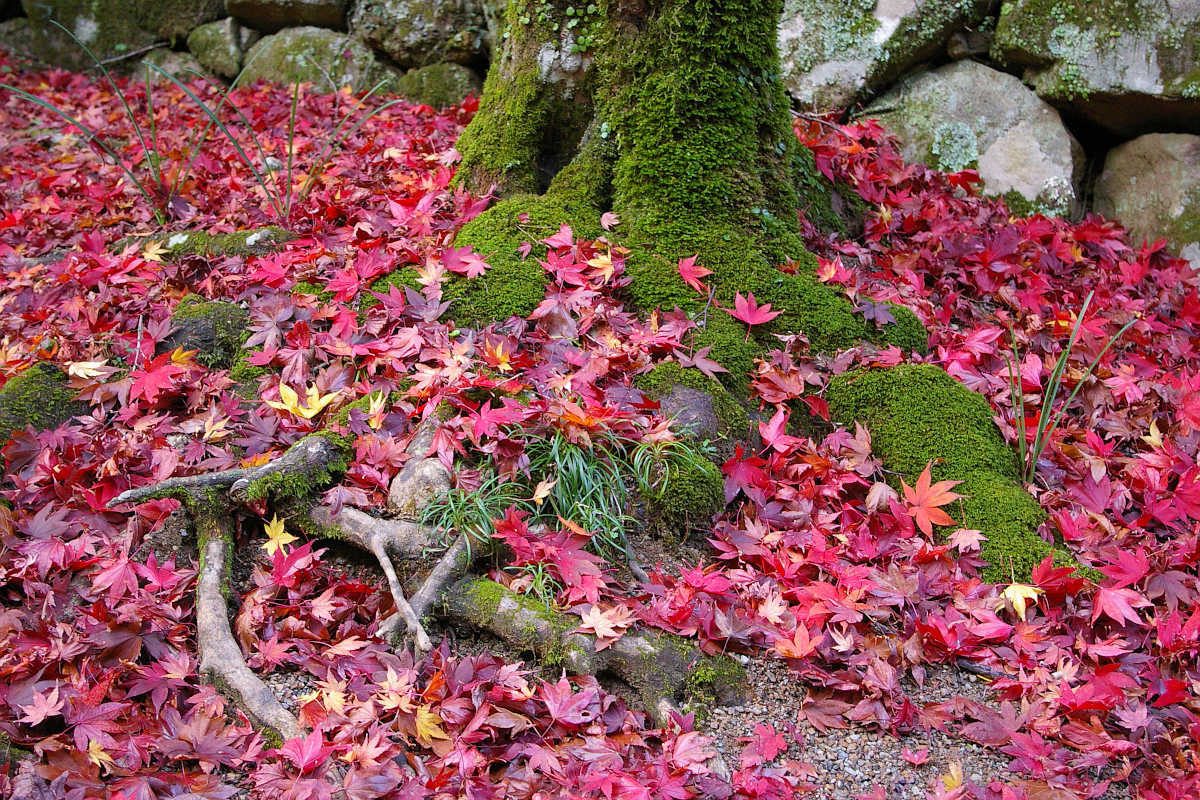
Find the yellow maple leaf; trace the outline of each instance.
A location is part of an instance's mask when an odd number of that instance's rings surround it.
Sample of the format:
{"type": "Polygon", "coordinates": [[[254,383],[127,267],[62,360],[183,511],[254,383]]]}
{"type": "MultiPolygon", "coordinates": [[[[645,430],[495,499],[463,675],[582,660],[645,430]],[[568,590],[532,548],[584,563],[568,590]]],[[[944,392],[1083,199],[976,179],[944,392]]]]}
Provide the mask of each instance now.
{"type": "Polygon", "coordinates": [[[265,525],[265,530],[269,539],[262,546],[268,556],[273,557],[276,551],[283,550],[287,544],[297,541],[297,537],[286,532],[283,521],[274,514],[271,522],[265,525]]]}
{"type": "Polygon", "coordinates": [[[103,748],[97,740],[93,739],[89,739],[88,749],[87,747],[89,761],[90,761],[98,766],[110,769],[116,766],[116,762],[112,758],[103,748]]]}
{"type": "Polygon", "coordinates": [[[170,358],[173,363],[183,366],[190,366],[194,363],[193,356],[198,352],[195,350],[185,350],[181,347],[177,347],[170,353],[170,358]]]}
{"type": "Polygon", "coordinates": [[[100,361],[91,361],[71,362],[67,366],[69,376],[90,379],[104,376],[108,373],[104,368],[107,364],[106,360],[100,361]]]}
{"type": "Polygon", "coordinates": [[[545,498],[549,496],[553,488],[557,484],[557,479],[552,480],[543,480],[538,483],[531,499],[537,506],[541,505],[545,498]]]}
{"type": "Polygon", "coordinates": [[[441,726],[441,718],[427,705],[418,706],[415,716],[415,725],[418,742],[425,746],[429,746],[434,739],[450,739],[441,726]]]}
{"type": "Polygon", "coordinates": [[[955,761],[949,764],[948,772],[940,776],[944,786],[947,791],[951,791],[957,788],[963,784],[963,774],[961,762],[955,761]]]}
{"type": "Polygon", "coordinates": [[[312,384],[308,386],[303,404],[301,404],[299,396],[291,387],[284,383],[280,383],[279,388],[280,401],[266,400],[267,405],[278,410],[283,410],[305,419],[312,419],[340,395],[340,391],[321,395],[316,385],[312,384]]]}
{"type": "Polygon", "coordinates": [[[1149,434],[1145,436],[1141,437],[1144,442],[1155,448],[1161,448],[1163,445],[1162,435],[1158,428],[1156,419],[1151,422],[1149,434]]]}
{"type": "Polygon", "coordinates": [[[1031,602],[1036,603],[1038,597],[1043,594],[1043,590],[1036,586],[1014,583],[1002,591],[1000,596],[1003,602],[996,609],[1004,608],[1005,603],[1010,605],[1022,621],[1026,620],[1027,605],[1031,602]]]}
{"type": "Polygon", "coordinates": [[[382,392],[370,394],[367,412],[367,423],[372,429],[377,430],[381,428],[386,414],[387,408],[385,404],[387,399],[387,392],[382,392]]]}
{"type": "Polygon", "coordinates": [[[170,250],[161,246],[161,242],[157,241],[148,242],[141,255],[144,260],[161,263],[163,256],[169,254],[170,250]]]}
{"type": "Polygon", "coordinates": [[[270,454],[265,452],[257,455],[245,458],[241,460],[240,465],[244,468],[249,468],[262,465],[268,462],[270,459],[270,454]]]}

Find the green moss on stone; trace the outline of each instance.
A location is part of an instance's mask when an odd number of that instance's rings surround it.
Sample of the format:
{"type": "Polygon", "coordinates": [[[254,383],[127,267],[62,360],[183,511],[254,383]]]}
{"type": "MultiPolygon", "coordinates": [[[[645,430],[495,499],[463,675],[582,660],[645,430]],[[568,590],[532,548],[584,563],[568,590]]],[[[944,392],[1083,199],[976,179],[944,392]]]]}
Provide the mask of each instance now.
{"type": "Polygon", "coordinates": [[[402,95],[414,103],[420,103],[439,108],[459,104],[471,93],[479,94],[481,83],[473,71],[463,65],[452,63],[440,63],[411,70],[395,81],[392,88],[395,93],[402,95]]]}
{"type": "Polygon", "coordinates": [[[315,283],[307,281],[302,281],[295,283],[290,291],[294,294],[301,294],[315,296],[320,303],[328,303],[333,299],[334,293],[315,283]]]}
{"type": "Polygon", "coordinates": [[[0,444],[8,440],[12,433],[30,426],[39,431],[56,427],[72,417],[86,412],[86,406],[74,400],[76,392],[69,388],[67,375],[57,366],[48,362],[40,362],[32,365],[9,379],[0,390],[0,444]]]}
{"type": "Polygon", "coordinates": [[[909,308],[889,303],[888,307],[895,321],[884,326],[881,333],[882,341],[896,346],[905,352],[914,351],[924,355],[928,352],[928,343],[929,335],[928,331],[914,312],[909,308]]]}
{"type": "Polygon", "coordinates": [[[706,393],[712,398],[713,408],[721,427],[721,433],[740,439],[749,431],[750,421],[744,406],[719,382],[705,375],[695,368],[684,368],[677,361],[662,362],[652,370],[635,378],[634,385],[653,400],[661,400],[678,384],[694,390],[706,393]]]}
{"type": "Polygon", "coordinates": [[[570,225],[577,237],[596,238],[601,234],[598,211],[581,210],[551,197],[518,195],[502,201],[462,227],[455,240],[456,246],[471,246],[491,267],[484,275],[474,278],[453,277],[445,282],[443,298],[451,302],[450,314],[461,325],[483,325],[515,316],[524,317],[531,313],[545,296],[547,275],[537,260],[545,255],[546,247],[539,241],[558,231],[561,224],[570,225]],[[523,259],[519,251],[524,243],[532,243],[533,251],[523,259]]]}
{"type": "Polygon", "coordinates": [[[245,491],[246,498],[250,500],[266,500],[285,501],[311,497],[318,490],[330,484],[349,467],[350,448],[353,444],[353,438],[331,430],[321,430],[304,438],[320,437],[334,444],[340,454],[330,462],[305,469],[269,472],[263,476],[252,481],[245,491]]]}
{"type": "Polygon", "coordinates": [[[233,303],[207,300],[198,295],[190,294],[180,300],[171,316],[172,324],[177,328],[164,343],[164,349],[174,349],[180,347],[186,350],[196,350],[196,361],[211,368],[229,368],[241,354],[241,346],[247,335],[248,311],[233,303]]]}
{"type": "MultiPolygon", "coordinates": [[[[1017,460],[993,421],[993,412],[986,400],[933,365],[903,365],[888,369],[851,372],[833,379],[826,394],[832,418],[845,426],[861,420],[871,432],[874,450],[896,477],[912,485],[926,465],[932,463],[933,480],[962,480],[956,491],[968,496],[958,506],[945,509],[960,525],[981,530],[988,539],[983,545],[983,555],[989,564],[983,576],[990,581],[1027,580],[1030,568],[1055,549],[1036,533],[1046,515],[1020,484],[1017,460]]],[[[1064,550],[1055,556],[1066,563],[1071,560],[1064,550]]]]}

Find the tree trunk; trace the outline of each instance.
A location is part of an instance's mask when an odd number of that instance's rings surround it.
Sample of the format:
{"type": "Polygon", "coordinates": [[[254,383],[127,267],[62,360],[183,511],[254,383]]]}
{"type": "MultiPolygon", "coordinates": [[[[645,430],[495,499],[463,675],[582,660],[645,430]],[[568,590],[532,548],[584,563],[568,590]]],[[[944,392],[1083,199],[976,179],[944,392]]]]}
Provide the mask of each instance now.
{"type": "MultiPolygon", "coordinates": [[[[480,194],[494,188],[505,199],[463,228],[457,243],[473,246],[493,267],[484,278],[452,284],[446,292],[460,321],[480,323],[529,313],[544,296],[544,275],[534,259],[522,259],[517,247],[556,231],[564,221],[580,236],[597,238],[601,212],[614,211],[622,218],[615,239],[631,251],[625,266],[632,281],[625,299],[638,310],[683,308],[699,318],[710,302],[683,283],[676,269],[677,259],[698,254],[719,303],[731,306],[734,292],[748,293],[784,312],[770,325],[756,326],[748,343],[745,326],[724,312],[707,313],[694,341],[730,370],[732,382],[743,382],[771,332],[803,332],[818,349],[828,350],[881,336],[869,328],[843,295],[815,280],[815,261],[801,242],[797,211],[827,226],[833,221],[826,185],[816,173],[811,154],[797,143],[779,70],[776,28],[781,8],[780,0],[598,0],[593,5],[509,0],[478,114],[461,137],[459,183],[480,194]]],[[[909,314],[893,333],[919,339],[909,314]]]]}

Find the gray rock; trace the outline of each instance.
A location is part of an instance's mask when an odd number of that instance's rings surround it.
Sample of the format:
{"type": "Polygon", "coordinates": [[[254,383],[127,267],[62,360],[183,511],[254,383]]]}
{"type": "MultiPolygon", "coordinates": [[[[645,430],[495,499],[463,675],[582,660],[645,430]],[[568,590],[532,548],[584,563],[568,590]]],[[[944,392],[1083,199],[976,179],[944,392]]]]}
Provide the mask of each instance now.
{"type": "Polygon", "coordinates": [[[661,415],[668,418],[674,418],[681,429],[702,440],[716,440],[725,432],[715,409],[712,395],[677,383],[668,393],[659,399],[661,415]]]}
{"type": "Polygon", "coordinates": [[[1012,0],[1004,3],[997,24],[992,55],[1009,68],[1024,70],[1024,78],[1044,99],[1118,135],[1129,136],[1158,129],[1200,130],[1200,0],[1012,0]]]}
{"type": "Polygon", "coordinates": [[[35,58],[47,64],[72,69],[83,69],[93,66],[91,58],[62,31],[49,22],[55,20],[69,30],[101,59],[117,56],[159,42],[170,44],[183,41],[191,30],[201,24],[220,18],[224,12],[222,0],[21,0],[30,21],[32,46],[35,58]]]}
{"type": "Polygon", "coordinates": [[[414,69],[408,72],[396,81],[393,88],[396,93],[403,95],[413,102],[422,103],[438,108],[460,103],[472,92],[478,95],[482,89],[482,82],[478,75],[468,67],[452,63],[442,63],[414,69]]]}
{"type": "Polygon", "coordinates": [[[1096,183],[1094,205],[1097,212],[1119,220],[1132,232],[1135,246],[1144,238],[1152,242],[1161,237],[1168,238],[1181,255],[1200,268],[1200,136],[1179,134],[1148,134],[1119,146],[1109,152],[1102,172],[1096,183]]]}
{"type": "Polygon", "coordinates": [[[171,85],[172,83],[167,76],[157,70],[160,69],[173,76],[178,80],[185,83],[195,80],[198,75],[204,75],[205,71],[197,59],[190,53],[173,51],[167,48],[158,48],[149,52],[141,59],[139,68],[134,73],[134,78],[147,79],[154,83],[164,85],[171,85]]]}
{"type": "Polygon", "coordinates": [[[904,157],[948,172],[977,167],[987,192],[1005,196],[1017,213],[1069,214],[1078,209],[1076,190],[1084,163],[1083,150],[1063,125],[1059,113],[1022,84],[1017,78],[971,61],[960,61],[904,81],[866,110],[864,116],[875,117],[900,140],[904,157]]]}
{"type": "Polygon", "coordinates": [[[252,45],[261,38],[259,33],[238,23],[232,16],[199,26],[189,34],[187,41],[189,49],[203,67],[213,73],[229,79],[236,77],[243,66],[246,54],[252,45]]]}
{"type": "Polygon", "coordinates": [[[14,56],[24,59],[34,59],[34,35],[31,23],[28,18],[21,17],[4,21],[0,25],[0,50],[4,50],[14,56]]]}
{"type": "Polygon", "coordinates": [[[266,32],[275,32],[287,27],[302,26],[313,26],[344,30],[346,25],[347,0],[226,0],[226,7],[229,14],[251,27],[266,32]]]}
{"type": "Polygon", "coordinates": [[[389,85],[401,76],[399,71],[381,63],[370,49],[360,42],[342,33],[315,27],[296,27],[262,38],[247,52],[243,84],[261,78],[284,83],[311,82],[319,91],[335,91],[346,85],[357,91],[369,89],[382,79],[389,85]]]}
{"type": "Polygon", "coordinates": [[[828,109],[845,107],[884,86],[911,67],[939,53],[952,33],[981,22],[991,5],[990,0],[786,0],[778,32],[784,82],[793,98],[807,108],[828,109]]]}
{"type": "Polygon", "coordinates": [[[425,66],[441,62],[473,63],[487,50],[488,36],[482,5],[478,0],[359,0],[355,5],[350,21],[351,29],[358,38],[386,54],[398,64],[407,68],[425,66]]]}

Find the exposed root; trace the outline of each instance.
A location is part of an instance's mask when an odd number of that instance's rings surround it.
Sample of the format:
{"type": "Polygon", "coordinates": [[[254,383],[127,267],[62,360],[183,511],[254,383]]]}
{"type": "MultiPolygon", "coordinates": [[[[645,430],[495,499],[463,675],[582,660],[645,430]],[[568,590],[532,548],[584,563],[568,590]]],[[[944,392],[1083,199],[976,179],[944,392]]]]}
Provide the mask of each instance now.
{"type": "Polygon", "coordinates": [[[638,694],[638,699],[653,715],[659,724],[666,725],[678,702],[691,698],[725,702],[736,701],[745,689],[741,668],[727,656],[708,656],[688,640],[653,631],[632,630],[603,650],[597,650],[595,637],[576,632],[574,622],[531,597],[519,595],[488,579],[462,579],[445,593],[443,615],[494,634],[516,648],[535,653],[544,664],[558,665],[574,674],[609,674],[621,680],[638,694]]]}
{"type": "Polygon", "coordinates": [[[285,740],[299,736],[301,732],[297,719],[284,708],[272,691],[247,665],[231,630],[225,592],[228,579],[227,561],[233,538],[226,518],[224,529],[200,533],[201,567],[197,580],[196,596],[197,640],[201,671],[214,685],[237,704],[254,724],[271,729],[285,740]]]}
{"type": "Polygon", "coordinates": [[[466,575],[469,570],[472,559],[471,545],[467,535],[463,534],[458,537],[444,553],[413,597],[411,604],[414,611],[418,616],[423,616],[440,600],[450,584],[466,575]]]}

